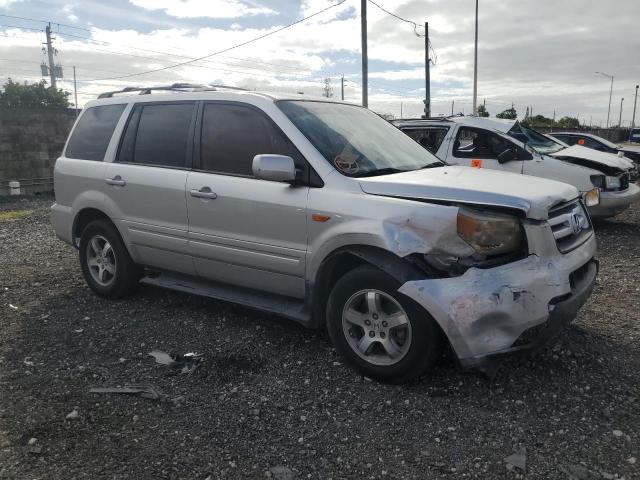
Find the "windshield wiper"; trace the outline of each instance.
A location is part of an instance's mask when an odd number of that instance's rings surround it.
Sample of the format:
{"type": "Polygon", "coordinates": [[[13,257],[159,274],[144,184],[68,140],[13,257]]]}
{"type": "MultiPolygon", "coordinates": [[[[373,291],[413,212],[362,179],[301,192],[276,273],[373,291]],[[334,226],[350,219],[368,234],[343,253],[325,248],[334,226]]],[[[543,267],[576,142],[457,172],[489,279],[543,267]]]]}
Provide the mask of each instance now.
{"type": "Polygon", "coordinates": [[[420,170],[425,169],[443,167],[449,165],[444,162],[440,161],[442,163],[436,163],[436,162],[429,164],[426,165],[422,167],[420,167],[420,170]]]}
{"type": "Polygon", "coordinates": [[[383,175],[398,173],[409,171],[409,170],[400,169],[392,167],[386,167],[354,175],[354,177],[359,177],[357,178],[365,177],[383,175]]]}

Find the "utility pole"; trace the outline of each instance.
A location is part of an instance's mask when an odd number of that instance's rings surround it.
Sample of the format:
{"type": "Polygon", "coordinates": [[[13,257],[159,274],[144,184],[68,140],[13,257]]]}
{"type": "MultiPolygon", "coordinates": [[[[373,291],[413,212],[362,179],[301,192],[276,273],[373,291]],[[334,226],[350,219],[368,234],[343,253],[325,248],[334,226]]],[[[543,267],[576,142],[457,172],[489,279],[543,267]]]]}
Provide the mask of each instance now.
{"type": "Polygon", "coordinates": [[[361,26],[362,58],[362,105],[366,108],[368,108],[368,63],[367,40],[367,4],[368,0],[361,0],[361,26]]]}
{"type": "Polygon", "coordinates": [[[430,96],[430,70],[429,47],[429,37],[428,22],[425,22],[425,106],[424,110],[426,119],[431,117],[430,96]]]}
{"type": "Polygon", "coordinates": [[[77,67],[73,66],[73,75],[74,87],[75,107],[75,112],[76,118],[78,115],[78,107],[77,92],[76,73],[76,68],[77,67]]]}
{"type": "Polygon", "coordinates": [[[341,100],[344,101],[344,73],[341,77],[341,100]]]}
{"type": "Polygon", "coordinates": [[[477,82],[478,44],[478,0],[476,0],[475,7],[475,37],[474,60],[474,75],[473,98],[473,110],[472,114],[477,116],[477,82]]]}
{"type": "Polygon", "coordinates": [[[638,90],[640,86],[640,85],[636,85],[635,90],[635,96],[633,113],[632,120],[632,129],[635,128],[635,121],[636,109],[638,94],[638,90]]]}
{"type": "Polygon", "coordinates": [[[400,102],[400,119],[404,118],[403,117],[403,104],[404,103],[400,102]]]}
{"type": "Polygon", "coordinates": [[[622,128],[622,111],[623,107],[624,97],[621,98],[620,109],[620,113],[618,127],[621,128],[622,128]]]}
{"type": "Polygon", "coordinates": [[[47,52],[49,65],[50,83],[51,87],[55,89],[56,87],[56,79],[54,61],[54,53],[52,45],[51,31],[50,24],[48,24],[45,29],[46,37],[47,52]]]}
{"type": "Polygon", "coordinates": [[[611,79],[610,93],[608,109],[607,117],[606,128],[609,128],[610,122],[609,124],[611,107],[612,95],[614,76],[603,72],[594,72],[596,73],[611,79]]]}
{"type": "Polygon", "coordinates": [[[454,114],[454,108],[455,100],[452,100],[451,113],[452,117],[454,114]]]}

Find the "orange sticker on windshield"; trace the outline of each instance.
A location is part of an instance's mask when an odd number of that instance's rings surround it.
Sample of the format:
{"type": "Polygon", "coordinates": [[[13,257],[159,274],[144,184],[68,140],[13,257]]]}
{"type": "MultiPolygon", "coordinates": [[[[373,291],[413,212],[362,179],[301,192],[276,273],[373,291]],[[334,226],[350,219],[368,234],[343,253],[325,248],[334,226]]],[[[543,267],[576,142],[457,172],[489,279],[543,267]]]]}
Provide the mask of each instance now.
{"type": "Polygon", "coordinates": [[[470,166],[474,168],[482,168],[483,166],[483,161],[480,159],[473,159],[471,160],[471,164],[470,166]]]}
{"type": "Polygon", "coordinates": [[[583,139],[579,139],[578,142],[579,145],[583,145],[585,144],[585,140],[583,139]]]}

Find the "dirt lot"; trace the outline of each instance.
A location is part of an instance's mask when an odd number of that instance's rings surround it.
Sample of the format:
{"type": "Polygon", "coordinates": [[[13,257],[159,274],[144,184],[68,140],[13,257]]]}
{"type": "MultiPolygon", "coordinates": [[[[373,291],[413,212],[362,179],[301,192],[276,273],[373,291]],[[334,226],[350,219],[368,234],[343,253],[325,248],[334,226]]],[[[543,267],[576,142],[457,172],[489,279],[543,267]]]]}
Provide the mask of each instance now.
{"type": "Polygon", "coordinates": [[[529,360],[508,360],[493,381],[459,369],[451,359],[444,358],[436,372],[409,386],[390,386],[368,381],[341,364],[323,332],[308,331],[282,319],[221,302],[145,287],[131,300],[111,302],[95,297],[82,281],[75,249],[56,240],[47,217],[50,198],[0,203],[0,479],[84,479],[349,478],[507,478],[552,479],[640,478],[640,207],[598,225],[601,270],[596,291],[574,325],[551,348],[529,360]],[[176,352],[202,352],[205,364],[192,375],[173,374],[147,354],[154,349],[176,352]],[[163,400],[89,393],[90,387],[146,382],[156,385],[167,397],[163,400]],[[504,458],[525,447],[526,473],[508,468],[504,458]],[[25,216],[2,213],[17,210],[34,210],[25,216]]]}

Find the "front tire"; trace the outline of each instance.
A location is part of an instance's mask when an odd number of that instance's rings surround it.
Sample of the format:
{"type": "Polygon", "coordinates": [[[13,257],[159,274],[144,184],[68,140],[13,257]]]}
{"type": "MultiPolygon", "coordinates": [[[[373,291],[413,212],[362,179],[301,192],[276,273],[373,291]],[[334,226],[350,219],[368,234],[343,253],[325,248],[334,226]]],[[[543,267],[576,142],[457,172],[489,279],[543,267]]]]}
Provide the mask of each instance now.
{"type": "Polygon", "coordinates": [[[112,224],[104,220],[96,220],[89,223],[84,229],[80,237],[79,256],[82,272],[86,282],[93,291],[100,296],[112,299],[122,298],[134,294],[142,274],[141,268],[133,262],[118,232],[112,224]]]}
{"type": "Polygon", "coordinates": [[[327,328],[334,347],[350,364],[366,376],[391,383],[404,383],[419,376],[434,365],[442,352],[443,336],[437,324],[425,310],[412,300],[397,291],[401,284],[385,273],[371,266],[366,265],[357,268],[344,275],[335,285],[329,297],[327,309],[327,328]]]}

